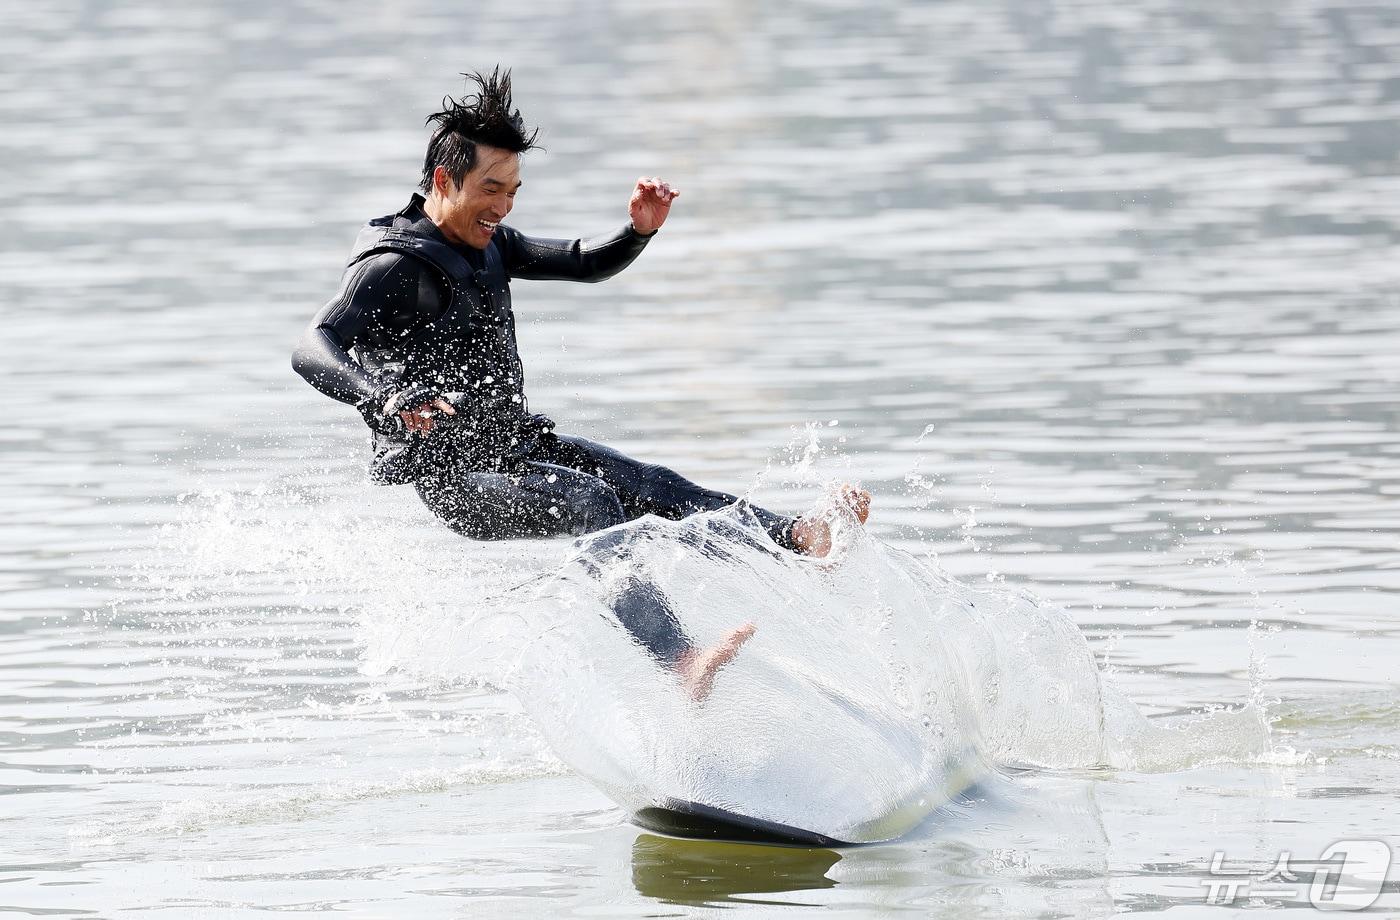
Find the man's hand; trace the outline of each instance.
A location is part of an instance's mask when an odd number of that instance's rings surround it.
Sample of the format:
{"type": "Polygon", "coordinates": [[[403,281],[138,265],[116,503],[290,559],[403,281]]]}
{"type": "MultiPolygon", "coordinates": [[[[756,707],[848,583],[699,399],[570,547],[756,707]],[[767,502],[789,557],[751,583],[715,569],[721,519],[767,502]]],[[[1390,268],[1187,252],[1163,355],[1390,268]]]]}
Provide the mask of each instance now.
{"type": "Polygon", "coordinates": [[[437,398],[416,408],[399,412],[400,417],[407,431],[426,433],[432,430],[435,418],[434,411],[440,411],[443,415],[452,416],[456,414],[454,407],[444,399],[437,398]]]}
{"type": "Polygon", "coordinates": [[[399,437],[411,432],[426,433],[432,430],[440,414],[448,416],[456,415],[456,410],[450,399],[454,394],[440,394],[430,387],[420,384],[406,386],[395,380],[380,382],[373,392],[355,404],[368,426],[380,434],[399,437]]]}
{"type": "Polygon", "coordinates": [[[661,179],[654,177],[640,177],[637,182],[629,203],[629,212],[632,225],[637,232],[643,235],[649,235],[661,227],[668,215],[671,203],[680,193],[661,179]]]}

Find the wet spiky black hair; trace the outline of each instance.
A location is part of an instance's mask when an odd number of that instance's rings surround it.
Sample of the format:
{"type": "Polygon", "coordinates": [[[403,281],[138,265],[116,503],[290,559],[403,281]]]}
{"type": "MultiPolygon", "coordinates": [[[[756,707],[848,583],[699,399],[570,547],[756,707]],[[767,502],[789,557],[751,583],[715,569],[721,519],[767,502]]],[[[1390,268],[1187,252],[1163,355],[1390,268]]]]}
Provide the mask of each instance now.
{"type": "Polygon", "coordinates": [[[420,187],[425,194],[431,190],[435,168],[442,165],[455,183],[459,183],[475,164],[476,145],[480,144],[519,153],[537,148],[538,129],[527,131],[518,110],[512,111],[510,71],[496,67],[489,76],[476,72],[462,74],[468,81],[476,83],[478,92],[454,99],[450,96],[444,97],[442,110],[427,117],[425,124],[436,124],[425,157],[420,187]]]}

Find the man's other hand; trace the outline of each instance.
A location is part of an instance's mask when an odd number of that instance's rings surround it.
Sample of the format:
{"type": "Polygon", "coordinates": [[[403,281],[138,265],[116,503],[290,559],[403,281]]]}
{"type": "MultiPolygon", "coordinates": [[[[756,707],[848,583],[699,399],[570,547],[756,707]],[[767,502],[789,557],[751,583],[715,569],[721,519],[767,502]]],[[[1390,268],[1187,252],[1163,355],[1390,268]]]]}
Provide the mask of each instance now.
{"type": "Polygon", "coordinates": [[[633,227],[641,235],[651,235],[663,225],[668,215],[672,201],[681,193],[664,181],[656,177],[639,177],[629,202],[629,213],[633,227]]]}
{"type": "Polygon", "coordinates": [[[401,411],[399,415],[407,431],[425,433],[432,431],[437,411],[450,417],[456,414],[454,407],[444,399],[438,398],[413,409],[401,411]]]}

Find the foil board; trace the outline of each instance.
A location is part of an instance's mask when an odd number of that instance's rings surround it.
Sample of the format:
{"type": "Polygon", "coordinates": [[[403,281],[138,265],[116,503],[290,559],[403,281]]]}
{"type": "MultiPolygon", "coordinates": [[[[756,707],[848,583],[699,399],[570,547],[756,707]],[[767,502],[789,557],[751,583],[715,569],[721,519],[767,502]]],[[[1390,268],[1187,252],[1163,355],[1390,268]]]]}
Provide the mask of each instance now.
{"type": "Polygon", "coordinates": [[[632,814],[631,822],[645,829],[675,837],[798,846],[821,847],[852,845],[820,833],[748,816],[712,806],[666,798],[662,803],[642,808],[632,814]]]}

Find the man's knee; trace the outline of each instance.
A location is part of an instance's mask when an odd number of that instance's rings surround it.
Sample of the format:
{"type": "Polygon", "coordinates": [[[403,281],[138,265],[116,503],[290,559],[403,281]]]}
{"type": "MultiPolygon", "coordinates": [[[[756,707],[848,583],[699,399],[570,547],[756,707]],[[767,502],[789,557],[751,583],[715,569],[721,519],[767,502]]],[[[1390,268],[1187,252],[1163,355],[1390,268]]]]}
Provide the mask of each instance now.
{"type": "Polygon", "coordinates": [[[492,513],[495,509],[484,502],[479,489],[474,489],[466,482],[445,483],[439,482],[419,483],[418,493],[421,500],[438,519],[456,533],[469,539],[490,540],[512,536],[500,515],[492,513]]]}
{"type": "Polygon", "coordinates": [[[640,464],[637,471],[638,479],[634,487],[635,493],[642,502],[666,517],[684,517],[697,512],[715,510],[732,503],[737,497],[700,486],[669,467],[658,464],[640,464]]]}
{"type": "Polygon", "coordinates": [[[576,536],[608,528],[624,522],[627,518],[617,492],[601,480],[591,477],[572,488],[564,502],[568,507],[551,511],[559,517],[567,515],[576,536]]]}

